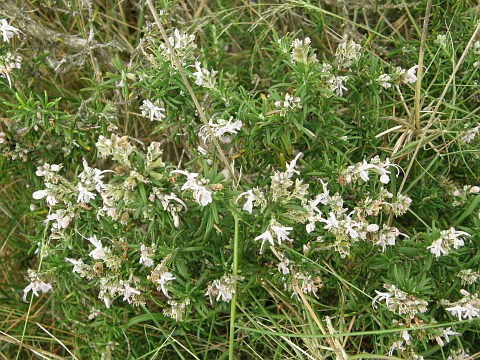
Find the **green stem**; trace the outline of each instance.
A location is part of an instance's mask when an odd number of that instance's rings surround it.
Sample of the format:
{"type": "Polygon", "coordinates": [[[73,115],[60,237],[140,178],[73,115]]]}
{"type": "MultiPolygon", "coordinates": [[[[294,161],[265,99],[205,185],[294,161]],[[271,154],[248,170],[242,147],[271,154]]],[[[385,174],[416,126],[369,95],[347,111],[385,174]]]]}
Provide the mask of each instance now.
{"type": "MultiPolygon", "coordinates": [[[[24,339],[26,335],[27,328],[29,321],[29,317],[31,310],[31,309],[33,302],[34,296],[33,291],[30,295],[30,299],[28,309],[25,315],[25,319],[21,336],[20,341],[21,345],[22,344],[24,343],[24,339]]],[[[42,249],[45,243],[47,236],[47,231],[48,227],[49,226],[45,225],[41,247],[39,251],[42,249]]],[[[39,255],[39,262],[37,270],[39,273],[42,266],[43,258],[44,257],[40,256],[39,255]]],[[[18,360],[20,356],[22,348],[22,346],[19,346],[15,360],[18,360]]]]}
{"type": "Polygon", "coordinates": [[[234,338],[236,309],[237,289],[237,279],[236,279],[238,268],[238,259],[239,237],[239,217],[235,210],[232,210],[232,214],[234,218],[235,227],[234,232],[233,257],[232,274],[234,278],[234,287],[235,291],[233,294],[232,299],[230,305],[230,313],[229,352],[229,360],[234,360],[234,338]]]}

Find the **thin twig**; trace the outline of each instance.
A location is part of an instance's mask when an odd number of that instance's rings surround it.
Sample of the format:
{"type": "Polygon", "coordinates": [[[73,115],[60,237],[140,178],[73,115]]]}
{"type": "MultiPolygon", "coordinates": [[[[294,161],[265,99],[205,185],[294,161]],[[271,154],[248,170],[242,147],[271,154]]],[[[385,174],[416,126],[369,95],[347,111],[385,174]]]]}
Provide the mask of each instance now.
{"type": "Polygon", "coordinates": [[[415,97],[414,101],[415,105],[414,118],[414,127],[416,130],[420,130],[420,109],[422,77],[423,69],[423,64],[425,48],[426,38],[428,31],[428,24],[432,5],[432,1],[429,0],[427,4],[424,20],[420,44],[420,49],[418,61],[417,74],[417,78],[415,90],[415,97]]]}

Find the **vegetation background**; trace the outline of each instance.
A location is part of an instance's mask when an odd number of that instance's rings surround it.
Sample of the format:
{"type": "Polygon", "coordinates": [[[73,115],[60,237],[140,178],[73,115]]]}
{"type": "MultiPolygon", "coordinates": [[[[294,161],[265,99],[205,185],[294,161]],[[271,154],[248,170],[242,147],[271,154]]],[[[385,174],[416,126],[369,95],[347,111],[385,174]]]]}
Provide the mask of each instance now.
{"type": "Polygon", "coordinates": [[[480,62],[479,3],[468,0],[385,0],[299,0],[258,2],[238,0],[74,0],[0,1],[0,17],[22,32],[1,44],[0,117],[0,359],[138,359],[151,358],[180,359],[480,359],[478,280],[480,228],[479,67],[480,62]],[[101,170],[111,189],[127,188],[112,206],[122,216],[109,218],[99,191],[95,199],[80,199],[77,188],[88,165],[101,170]],[[361,241],[349,229],[347,212],[337,234],[326,228],[336,202],[377,225],[388,239],[376,240],[374,230],[361,241]],[[305,229],[308,202],[324,191],[327,183],[330,196],[319,212],[324,215],[311,232],[305,229]],[[376,156],[390,163],[387,184],[373,171],[366,181],[356,170],[376,156]],[[169,59],[161,27],[168,34],[194,34],[194,40],[169,59]],[[63,200],[53,205],[31,195],[59,181],[63,187],[63,200]],[[148,254],[159,266],[157,276],[176,276],[160,284],[139,260],[142,243],[149,247],[148,254]],[[126,283],[120,295],[111,285],[112,305],[98,297],[108,273],[126,283]],[[54,288],[22,300],[25,288],[39,279],[27,271],[33,269],[54,288]],[[258,236],[281,223],[291,241],[266,242],[258,236]],[[242,121],[241,129],[213,137],[204,120],[217,130],[231,117],[242,121]],[[112,264],[93,256],[91,236],[97,235],[111,254],[112,264]],[[72,272],[72,263],[64,258],[89,260],[88,275],[72,272]],[[361,52],[344,56],[337,47],[350,41],[361,46],[361,52]],[[435,254],[433,245],[453,227],[456,235],[435,254]],[[299,62],[292,56],[294,39],[312,41],[298,46],[305,51],[299,62]],[[163,207],[152,195],[164,200],[169,193],[184,201],[163,207]],[[271,178],[276,174],[299,182],[289,185],[271,178]],[[143,293],[138,298],[125,295],[127,285],[143,293]],[[21,69],[10,66],[13,56],[21,56],[21,69]],[[163,149],[162,160],[155,156],[154,141],[163,149]],[[457,305],[470,311],[457,313],[445,309],[457,305]],[[146,100],[166,112],[153,113],[146,100]],[[45,164],[62,164],[62,169],[48,170],[45,164]],[[378,200],[379,208],[367,214],[370,204],[378,200]],[[245,205],[252,195],[253,212],[245,205]],[[61,210],[65,228],[58,224],[61,210]],[[196,181],[187,174],[199,174],[196,181]]]}

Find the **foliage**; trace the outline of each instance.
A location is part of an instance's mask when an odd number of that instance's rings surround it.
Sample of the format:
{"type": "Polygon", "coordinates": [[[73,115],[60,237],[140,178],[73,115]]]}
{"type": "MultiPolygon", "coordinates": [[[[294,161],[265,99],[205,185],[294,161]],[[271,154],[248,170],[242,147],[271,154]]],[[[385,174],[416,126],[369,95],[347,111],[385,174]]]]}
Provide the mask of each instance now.
{"type": "Polygon", "coordinates": [[[478,74],[480,51],[478,9],[468,2],[370,3],[292,1],[264,4],[237,1],[200,3],[196,9],[187,1],[115,2],[45,0],[5,5],[0,11],[3,43],[0,49],[1,98],[0,147],[2,232],[1,353],[10,358],[76,358],[80,359],[149,358],[291,358],[310,359],[331,358],[462,359],[478,357],[480,302],[478,297],[480,224],[478,74]]]}

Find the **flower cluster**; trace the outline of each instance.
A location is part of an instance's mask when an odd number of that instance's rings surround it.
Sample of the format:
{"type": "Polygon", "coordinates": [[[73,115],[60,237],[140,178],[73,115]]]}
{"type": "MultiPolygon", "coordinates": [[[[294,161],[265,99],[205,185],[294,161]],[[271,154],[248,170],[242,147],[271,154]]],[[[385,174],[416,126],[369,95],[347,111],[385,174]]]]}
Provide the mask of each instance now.
{"type": "Polygon", "coordinates": [[[158,100],[152,103],[150,100],[144,100],[142,106],[140,107],[142,115],[143,116],[149,118],[152,122],[155,118],[155,120],[160,121],[165,118],[164,112],[166,108],[160,107],[160,101],[158,100]]]}
{"type": "Polygon", "coordinates": [[[395,67],[392,73],[388,74],[384,73],[379,76],[376,81],[379,85],[386,89],[390,88],[393,85],[408,84],[413,83],[417,81],[416,70],[417,72],[418,65],[415,65],[410,68],[406,70],[400,67],[395,67]]]}
{"type": "Polygon", "coordinates": [[[216,81],[216,76],[218,72],[214,70],[210,70],[201,67],[201,63],[199,61],[195,61],[195,67],[196,71],[191,74],[196,78],[195,83],[195,84],[206,88],[212,89],[215,87],[216,81]]]}
{"type": "Polygon", "coordinates": [[[326,82],[327,88],[332,92],[336,93],[337,96],[342,97],[344,93],[344,91],[348,91],[348,90],[344,84],[349,78],[348,76],[340,76],[334,75],[327,78],[326,82]]]}
{"type": "Polygon", "coordinates": [[[383,210],[388,213],[392,213],[396,216],[402,215],[407,212],[412,202],[410,197],[399,193],[394,199],[394,195],[384,188],[381,188],[377,190],[375,195],[366,192],[365,197],[360,200],[355,208],[356,214],[365,220],[367,216],[378,216],[379,212],[383,210]],[[393,199],[388,202],[387,199],[393,199]]]}
{"type": "Polygon", "coordinates": [[[279,108],[280,110],[280,116],[285,117],[288,112],[298,108],[302,107],[301,103],[301,99],[299,97],[290,95],[291,94],[287,93],[284,96],[284,100],[279,100],[274,103],[275,107],[279,108]]]}
{"type": "Polygon", "coordinates": [[[386,89],[390,88],[392,85],[391,81],[393,80],[389,74],[381,74],[376,80],[379,85],[386,89]]]}
{"type": "Polygon", "coordinates": [[[407,238],[409,237],[405,234],[401,233],[398,229],[394,227],[390,227],[385,224],[384,223],[381,230],[371,232],[371,240],[376,246],[380,247],[382,252],[386,251],[386,245],[393,246],[396,244],[396,239],[400,236],[398,235],[402,235],[407,238]]]}
{"type": "MultiPolygon", "coordinates": [[[[238,133],[241,129],[243,125],[241,120],[234,120],[233,115],[227,120],[220,118],[216,118],[212,117],[209,121],[209,125],[213,132],[216,138],[218,138],[221,142],[226,143],[230,143],[231,141],[230,135],[234,135],[238,133]]],[[[205,144],[210,135],[205,126],[201,126],[200,133],[201,137],[205,144]]]]}
{"type": "Polygon", "coordinates": [[[207,187],[208,181],[204,179],[199,179],[199,173],[190,173],[186,171],[178,170],[173,170],[172,174],[178,173],[186,176],[187,180],[181,188],[182,191],[187,190],[192,191],[193,195],[195,201],[202,206],[206,206],[212,202],[212,193],[207,187]]]}
{"type": "Polygon", "coordinates": [[[370,173],[374,173],[380,175],[380,181],[384,184],[388,184],[390,181],[390,170],[387,170],[388,168],[393,167],[397,169],[397,177],[399,174],[400,170],[399,166],[390,162],[389,158],[386,158],[383,163],[378,156],[374,156],[368,163],[365,159],[363,161],[350,166],[341,172],[339,180],[339,184],[348,184],[356,182],[360,179],[368,183],[370,173]]]}
{"type": "Polygon", "coordinates": [[[446,34],[438,34],[435,40],[434,41],[435,44],[439,45],[439,47],[445,50],[447,45],[447,38],[446,34]]]}
{"type": "Polygon", "coordinates": [[[96,144],[97,149],[99,152],[99,156],[102,158],[112,157],[112,160],[117,161],[122,165],[126,167],[132,167],[129,159],[130,155],[134,152],[135,148],[128,140],[127,136],[120,137],[115,134],[111,134],[110,140],[102,135],[100,135],[96,144]]]}
{"type": "Polygon", "coordinates": [[[99,281],[99,286],[100,290],[99,293],[98,298],[104,301],[106,307],[110,308],[111,305],[114,298],[119,295],[123,295],[123,301],[126,301],[130,304],[137,305],[144,305],[145,303],[139,290],[131,286],[136,284],[139,280],[138,278],[131,276],[129,280],[121,280],[118,276],[112,275],[107,275],[100,278],[99,281]]]}
{"type": "Polygon", "coordinates": [[[463,289],[459,291],[463,297],[463,298],[455,302],[451,302],[447,300],[442,300],[441,304],[448,307],[445,309],[450,312],[451,315],[459,319],[459,320],[466,319],[472,320],[474,318],[480,318],[480,300],[477,293],[471,294],[463,289]]]}
{"type": "Polygon", "coordinates": [[[466,353],[464,349],[458,349],[454,350],[451,350],[451,353],[447,360],[466,360],[471,359],[471,356],[467,353],[466,353]]]}
{"type": "Polygon", "coordinates": [[[418,313],[425,313],[428,309],[428,302],[418,298],[401,290],[392,284],[384,284],[384,288],[388,291],[386,292],[374,291],[378,294],[374,298],[372,304],[375,309],[376,307],[376,302],[384,301],[389,310],[400,315],[406,315],[409,319],[413,319],[418,313]]]}
{"type": "Polygon", "coordinates": [[[266,208],[267,202],[264,195],[258,187],[256,187],[240,194],[236,200],[236,204],[238,204],[239,200],[245,196],[246,200],[243,205],[242,209],[246,211],[251,215],[253,211],[253,207],[260,207],[262,212],[266,208]]]}
{"type": "Polygon", "coordinates": [[[480,186],[478,186],[464,185],[461,189],[455,188],[452,193],[454,200],[452,204],[454,206],[460,206],[466,203],[468,200],[470,196],[480,193],[480,186]]]}
{"type": "Polygon", "coordinates": [[[182,61],[182,65],[185,65],[186,61],[191,55],[192,51],[196,48],[196,44],[194,43],[195,37],[194,35],[185,33],[181,33],[179,30],[175,28],[172,35],[168,39],[170,47],[165,44],[161,44],[160,47],[162,50],[164,57],[174,65],[174,54],[182,61]]]}
{"type": "Polygon", "coordinates": [[[20,55],[15,56],[13,55],[9,52],[8,52],[4,55],[0,56],[0,75],[2,75],[6,77],[8,81],[9,87],[11,87],[11,83],[12,84],[10,75],[13,71],[15,69],[19,69],[21,68],[21,64],[22,58],[20,55]]]}
{"type": "Polygon", "coordinates": [[[163,310],[164,315],[173,319],[176,321],[182,321],[186,311],[186,307],[190,304],[190,299],[186,298],[184,301],[180,302],[173,300],[168,300],[167,303],[170,307],[163,310]]]}
{"type": "MultiPolygon", "coordinates": [[[[151,221],[163,210],[172,216],[174,226],[178,227],[180,223],[179,214],[182,209],[187,210],[186,205],[176,194],[184,190],[191,190],[196,201],[204,205],[211,203],[211,191],[207,189],[208,181],[201,180],[196,173],[189,173],[180,170],[168,171],[161,157],[162,153],[159,143],[152,142],[143,153],[130,144],[126,138],[112,135],[110,139],[101,136],[96,145],[101,157],[110,157],[116,160],[119,165],[115,172],[111,170],[101,170],[90,166],[84,158],[83,169],[74,181],[70,181],[59,174],[63,165],[47,164],[38,167],[36,174],[44,178],[45,188],[34,192],[33,197],[37,200],[44,199],[50,210],[46,216],[50,234],[50,247],[62,246],[72,240],[71,224],[84,216],[101,218],[105,216],[124,225],[128,224],[131,214],[136,213],[137,219],[151,221]],[[181,189],[173,175],[177,173],[187,175],[187,180],[181,189]],[[109,182],[105,181],[105,174],[112,174],[113,180],[109,182]],[[138,211],[139,198],[146,205],[138,211]],[[136,156],[130,156],[135,152],[136,156]]],[[[172,281],[176,279],[166,266],[167,257],[155,266],[155,248],[140,244],[135,262],[139,268],[152,268],[150,275],[144,279],[134,275],[131,265],[126,267],[128,247],[126,237],[115,239],[103,237],[98,233],[88,237],[79,236],[86,240],[84,247],[90,248],[87,252],[78,256],[65,256],[65,262],[73,265],[72,271],[89,280],[99,288],[99,297],[109,308],[114,299],[119,296],[129,304],[139,305],[144,303],[144,293],[147,289],[148,280],[169,299],[168,291],[172,281]]],[[[25,291],[49,291],[48,281],[42,278],[32,280],[32,284],[25,291]]],[[[54,253],[46,246],[42,246],[41,252],[44,257],[54,253]]]]}
{"type": "Polygon", "coordinates": [[[462,142],[469,144],[469,143],[473,141],[478,134],[480,134],[480,123],[477,123],[477,125],[471,128],[464,131],[463,132],[460,138],[462,142]]]}
{"type": "Polygon", "coordinates": [[[319,275],[314,277],[310,274],[298,271],[293,274],[291,283],[284,285],[285,290],[289,290],[292,292],[292,296],[294,296],[299,300],[299,295],[297,287],[299,288],[302,293],[314,295],[317,298],[316,292],[322,287],[323,287],[323,283],[319,275]]]}
{"type": "Polygon", "coordinates": [[[229,303],[233,297],[236,292],[235,288],[236,282],[245,279],[241,276],[234,276],[230,274],[225,274],[219,279],[213,280],[208,286],[205,295],[209,297],[210,303],[213,303],[213,298],[217,301],[221,300],[227,303],[229,303]]]}
{"type": "Polygon", "coordinates": [[[284,226],[278,222],[273,218],[272,218],[265,232],[258,236],[254,239],[255,241],[260,240],[262,241],[260,249],[260,253],[262,253],[265,242],[268,242],[271,246],[275,246],[274,235],[277,240],[279,246],[281,246],[282,242],[286,240],[292,242],[293,240],[288,237],[290,233],[293,229],[292,227],[284,226]]]}
{"type": "Polygon", "coordinates": [[[464,241],[463,237],[471,235],[463,231],[457,231],[452,227],[449,229],[440,231],[440,237],[436,240],[429,246],[427,248],[433,254],[437,257],[441,256],[446,255],[450,252],[451,248],[457,249],[460,247],[464,246],[464,241]]]}
{"type": "MultiPolygon", "coordinates": [[[[309,234],[315,231],[318,223],[323,223],[323,230],[333,238],[333,243],[325,244],[325,235],[317,236],[317,244],[325,250],[333,249],[343,257],[349,256],[351,244],[360,241],[370,241],[384,252],[387,246],[393,246],[400,235],[408,237],[396,228],[385,225],[381,228],[377,224],[368,222],[366,217],[372,215],[377,216],[382,208],[387,213],[398,215],[405,213],[412,200],[406,196],[398,195],[391,203],[384,200],[388,198],[393,198],[393,195],[381,187],[377,200],[373,200],[368,197],[359,201],[354,210],[349,212],[344,206],[344,199],[337,193],[331,196],[328,189],[328,184],[321,180],[322,191],[313,198],[309,199],[309,186],[300,179],[292,179],[294,175],[300,172],[294,168],[303,153],[299,153],[286,167],[285,172],[275,171],[271,179],[271,184],[267,191],[270,201],[277,204],[288,204],[299,203],[303,211],[298,208],[287,210],[283,215],[294,222],[305,224],[305,230],[309,234]]],[[[269,223],[263,233],[254,238],[261,242],[260,251],[261,253],[266,242],[272,247],[277,243],[280,247],[285,240],[292,242],[293,241],[289,236],[294,227],[282,225],[276,218],[272,216],[269,223]]],[[[349,180],[356,179],[362,176],[368,180],[368,171],[374,171],[384,175],[389,174],[388,166],[396,166],[387,161],[383,163],[378,159],[372,159],[370,164],[364,163],[353,167],[349,174],[349,180]],[[362,168],[363,164],[367,165],[362,168]]],[[[237,198],[237,203],[242,199],[246,199],[242,209],[252,215],[254,207],[261,207],[262,211],[270,202],[260,189],[256,188],[240,194],[237,198]]],[[[282,265],[282,271],[286,271],[286,267],[282,265]]],[[[389,175],[385,179],[390,180],[389,175]]]]}
{"type": "Polygon", "coordinates": [[[151,274],[146,278],[156,285],[157,285],[157,290],[162,292],[169,300],[170,298],[167,288],[172,281],[176,279],[170,271],[169,273],[166,263],[166,258],[161,263],[156,266],[151,272],[151,274]]]}
{"type": "Polygon", "coordinates": [[[309,64],[315,63],[318,61],[315,54],[310,55],[311,49],[310,45],[311,41],[309,37],[307,37],[303,40],[295,39],[291,44],[292,51],[291,52],[291,58],[294,63],[298,63],[309,64]]]}
{"type": "Polygon", "coordinates": [[[23,301],[27,303],[26,297],[31,290],[35,296],[39,296],[38,292],[47,293],[52,290],[51,280],[47,279],[51,276],[46,273],[39,273],[33,270],[29,269],[28,271],[28,275],[30,279],[30,283],[24,288],[23,293],[24,293],[23,297],[23,301]]]}
{"type": "Polygon", "coordinates": [[[470,285],[476,283],[480,278],[480,273],[471,269],[462,269],[457,275],[461,280],[461,284],[464,285],[468,284],[470,285]]]}
{"type": "Polygon", "coordinates": [[[358,62],[361,56],[361,52],[362,48],[361,45],[350,39],[350,40],[340,43],[337,48],[335,54],[336,61],[338,66],[344,68],[348,68],[357,62],[358,62]]]}
{"type": "MultiPolygon", "coordinates": [[[[65,258],[65,262],[68,262],[74,265],[72,272],[78,273],[82,277],[89,279],[94,279],[99,287],[99,299],[103,300],[107,308],[110,307],[112,300],[118,295],[124,295],[123,300],[136,305],[142,304],[143,302],[140,291],[131,285],[138,284],[139,279],[130,275],[128,280],[123,280],[119,274],[119,270],[122,265],[122,259],[117,255],[112,247],[104,245],[100,239],[94,235],[85,239],[93,246],[93,250],[88,255],[93,260],[95,260],[93,265],[85,264],[81,258],[77,259],[71,258],[65,258]]],[[[126,244],[123,241],[118,244],[126,244]]]]}

